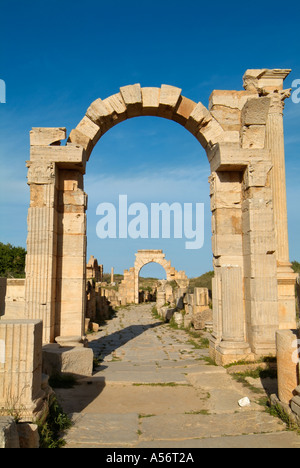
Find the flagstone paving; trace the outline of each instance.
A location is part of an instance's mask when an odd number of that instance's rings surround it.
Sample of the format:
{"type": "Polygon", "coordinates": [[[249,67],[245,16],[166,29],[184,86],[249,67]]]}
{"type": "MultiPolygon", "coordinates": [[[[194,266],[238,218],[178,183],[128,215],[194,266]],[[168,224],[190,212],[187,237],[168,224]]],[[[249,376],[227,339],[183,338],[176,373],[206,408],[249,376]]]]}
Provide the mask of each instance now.
{"type": "Polygon", "coordinates": [[[294,432],[288,432],[283,422],[267,413],[258,400],[265,394],[258,394],[234,380],[224,368],[210,365],[207,361],[208,349],[195,348],[195,340],[185,330],[175,330],[153,317],[151,303],[117,310],[114,318],[104,324],[99,332],[88,336],[89,344],[97,358],[102,360],[92,377],[82,379],[72,389],[55,389],[57,396],[65,412],[71,415],[74,424],[65,436],[66,448],[212,448],[238,448],[300,448],[300,437],[294,432]],[[246,396],[251,400],[251,407],[240,408],[237,401],[246,396]]]}

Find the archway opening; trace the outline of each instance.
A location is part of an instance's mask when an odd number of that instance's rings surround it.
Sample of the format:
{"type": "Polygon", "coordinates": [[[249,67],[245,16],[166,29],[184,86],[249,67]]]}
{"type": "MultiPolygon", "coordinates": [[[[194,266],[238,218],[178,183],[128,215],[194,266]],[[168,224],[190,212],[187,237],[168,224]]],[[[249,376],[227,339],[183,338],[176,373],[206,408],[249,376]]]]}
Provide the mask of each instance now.
{"type": "Polygon", "coordinates": [[[90,198],[87,212],[88,258],[92,255],[98,258],[99,263],[104,264],[104,271],[109,272],[111,267],[119,274],[134,265],[135,253],[140,249],[162,249],[177,270],[184,270],[189,277],[197,277],[212,269],[212,255],[210,242],[211,234],[211,219],[208,178],[210,171],[205,152],[197,140],[181,126],[172,121],[161,118],[145,116],[122,122],[105,134],[94,149],[87,166],[87,172],[85,178],[85,190],[90,198]],[[196,203],[203,203],[205,212],[204,234],[205,243],[202,249],[197,250],[187,249],[183,221],[182,222],[182,238],[176,238],[174,231],[174,214],[170,212],[170,237],[164,236],[161,217],[158,238],[151,237],[151,204],[156,203],[167,203],[170,207],[174,202],[179,203],[183,212],[185,204],[193,204],[194,211],[196,203]],[[126,195],[128,212],[132,204],[141,203],[146,207],[148,215],[147,237],[139,224],[133,237],[129,226],[135,215],[127,215],[127,232],[125,238],[120,236],[119,228],[120,202],[119,195],[126,195]],[[97,214],[97,207],[104,202],[112,203],[116,209],[116,230],[114,238],[108,236],[100,239],[95,228],[100,218],[97,214]]]}
{"type": "Polygon", "coordinates": [[[152,262],[145,265],[141,268],[139,272],[138,283],[139,299],[139,303],[150,302],[156,302],[157,288],[162,281],[166,281],[167,279],[166,271],[162,266],[155,262],[152,262]]]}

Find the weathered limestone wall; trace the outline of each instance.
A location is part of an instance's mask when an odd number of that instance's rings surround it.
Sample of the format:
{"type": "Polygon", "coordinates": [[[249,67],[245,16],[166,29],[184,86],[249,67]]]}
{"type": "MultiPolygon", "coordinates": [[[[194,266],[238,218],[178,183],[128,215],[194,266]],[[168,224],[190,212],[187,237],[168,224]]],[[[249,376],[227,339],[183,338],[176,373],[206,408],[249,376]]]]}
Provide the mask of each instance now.
{"type": "Polygon", "coordinates": [[[86,270],[86,279],[88,280],[92,280],[92,279],[96,282],[102,282],[103,280],[103,265],[98,265],[98,261],[92,256],[91,256],[87,265],[86,270]]]}
{"type": "Polygon", "coordinates": [[[91,323],[95,322],[98,323],[109,318],[113,308],[115,307],[119,307],[121,304],[118,291],[103,286],[103,283],[94,283],[93,281],[87,280],[86,297],[86,311],[85,315],[86,319],[86,323],[91,322],[91,323]]]}

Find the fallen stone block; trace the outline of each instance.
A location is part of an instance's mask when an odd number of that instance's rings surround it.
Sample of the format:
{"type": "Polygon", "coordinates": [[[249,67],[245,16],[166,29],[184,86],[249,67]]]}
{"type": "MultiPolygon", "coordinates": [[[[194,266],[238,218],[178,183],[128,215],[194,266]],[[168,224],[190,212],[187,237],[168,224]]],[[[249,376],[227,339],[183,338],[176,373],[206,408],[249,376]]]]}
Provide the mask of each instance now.
{"type": "Polygon", "coordinates": [[[213,311],[210,309],[206,309],[206,310],[199,312],[194,313],[193,315],[192,322],[195,329],[196,330],[201,330],[205,328],[207,322],[212,322],[213,318],[213,311]]]}

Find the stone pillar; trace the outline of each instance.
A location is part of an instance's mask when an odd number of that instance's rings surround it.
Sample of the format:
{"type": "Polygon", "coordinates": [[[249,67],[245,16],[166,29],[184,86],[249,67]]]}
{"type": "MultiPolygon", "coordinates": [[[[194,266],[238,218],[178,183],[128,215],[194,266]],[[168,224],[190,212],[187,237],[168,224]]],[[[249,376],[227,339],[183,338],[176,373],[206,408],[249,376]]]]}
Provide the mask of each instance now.
{"type": "Polygon", "coordinates": [[[86,217],[87,197],[83,190],[83,174],[79,171],[73,170],[61,169],[59,173],[58,229],[57,274],[57,294],[56,315],[55,338],[60,344],[64,344],[64,338],[68,337],[75,341],[81,342],[84,334],[84,319],[86,294],[86,217]]]}
{"type": "Polygon", "coordinates": [[[270,171],[272,166],[266,155],[263,162],[263,152],[261,152],[261,159],[255,160],[247,167],[244,176],[244,197],[242,205],[243,221],[243,244],[245,275],[245,299],[247,334],[253,353],[258,356],[271,354],[275,355],[275,334],[279,327],[278,314],[278,302],[277,279],[275,234],[274,223],[274,215],[272,205],[272,191],[269,183],[270,171]]]}
{"type": "Polygon", "coordinates": [[[266,126],[266,149],[269,149],[272,164],[271,179],[272,195],[274,211],[277,267],[278,297],[279,328],[284,329],[291,329],[296,327],[295,296],[294,290],[296,277],[291,267],[289,259],[288,225],[287,220],[286,185],[283,120],[284,100],[290,96],[290,90],[283,90],[283,82],[289,74],[291,70],[285,70],[275,69],[273,70],[248,70],[244,77],[244,86],[246,90],[256,90],[260,96],[267,96],[270,100],[270,104],[266,126]]]}
{"type": "Polygon", "coordinates": [[[27,162],[28,172],[28,183],[30,187],[30,206],[28,212],[28,227],[26,269],[25,298],[25,310],[26,318],[34,320],[39,319],[43,321],[43,339],[44,343],[51,343],[54,339],[54,335],[56,288],[55,289],[56,275],[57,233],[57,167],[55,163],[44,161],[27,162]]]}
{"type": "Polygon", "coordinates": [[[241,204],[242,200],[242,175],[239,171],[227,171],[221,172],[213,172],[210,178],[212,222],[212,247],[214,259],[214,267],[215,275],[213,281],[213,330],[211,342],[211,356],[221,365],[244,357],[251,351],[245,337],[245,315],[243,297],[243,270],[244,266],[243,251],[242,220],[241,204]],[[234,301],[234,311],[229,304],[231,300],[234,301]],[[235,314],[238,316],[238,322],[233,322],[235,314]],[[232,274],[232,280],[227,276],[232,274]]]}
{"type": "Polygon", "coordinates": [[[114,283],[114,269],[112,266],[111,271],[111,283],[114,283]]]}
{"type": "Polygon", "coordinates": [[[288,225],[287,214],[286,184],[285,165],[284,139],[283,120],[284,99],[290,96],[290,90],[268,93],[271,98],[271,104],[267,124],[266,138],[267,146],[270,150],[273,166],[271,173],[271,181],[273,196],[274,217],[275,221],[277,268],[278,292],[279,316],[279,327],[282,329],[296,328],[295,294],[294,290],[295,286],[296,276],[292,270],[289,255],[288,225]]]}
{"type": "Polygon", "coordinates": [[[299,334],[297,330],[278,330],[276,334],[277,362],[278,386],[278,398],[284,403],[289,404],[294,396],[296,388],[299,384],[299,334]]]}
{"type": "Polygon", "coordinates": [[[241,359],[250,354],[251,350],[248,344],[245,340],[245,313],[243,295],[243,286],[242,267],[230,265],[228,266],[221,267],[221,287],[222,309],[222,339],[217,349],[223,356],[222,359],[222,364],[226,364],[226,355],[229,355],[229,362],[231,362],[233,356],[239,357],[241,359]]]}
{"type": "Polygon", "coordinates": [[[43,399],[45,395],[41,388],[42,384],[42,331],[43,325],[41,321],[23,320],[0,320],[0,407],[19,415],[23,417],[31,417],[41,412],[45,403],[43,399]]]}

